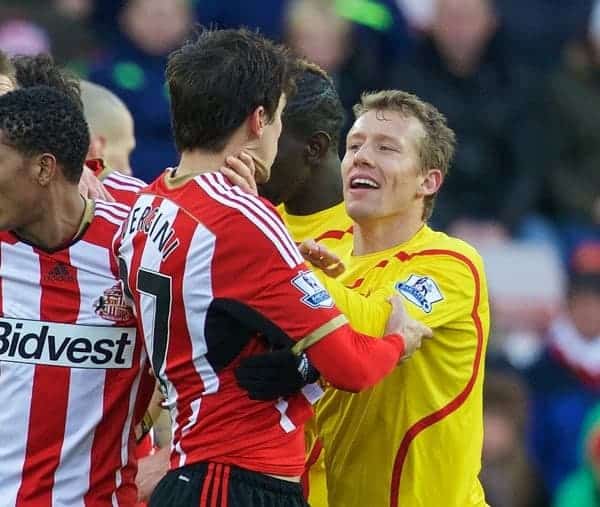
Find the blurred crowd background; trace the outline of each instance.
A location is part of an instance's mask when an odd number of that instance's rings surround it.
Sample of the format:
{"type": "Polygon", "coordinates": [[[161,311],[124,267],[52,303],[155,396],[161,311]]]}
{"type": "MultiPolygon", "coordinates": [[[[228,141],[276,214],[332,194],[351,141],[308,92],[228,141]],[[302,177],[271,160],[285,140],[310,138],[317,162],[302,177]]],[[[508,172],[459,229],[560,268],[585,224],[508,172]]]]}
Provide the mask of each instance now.
{"type": "Polygon", "coordinates": [[[432,225],[474,243],[485,258],[494,319],[487,364],[485,398],[485,438],[482,477],[491,507],[557,506],[562,507],[600,507],[600,212],[600,1],[582,0],[0,0],[0,49],[12,55],[50,52],[56,60],[85,78],[108,87],[128,105],[134,119],[136,144],[130,156],[134,175],[148,182],[177,160],[171,137],[164,71],[167,54],[189,37],[197,25],[257,28],[323,67],[333,76],[351,123],[351,108],[363,90],[398,88],[415,93],[441,109],[458,136],[458,151],[432,220],[432,225]]]}

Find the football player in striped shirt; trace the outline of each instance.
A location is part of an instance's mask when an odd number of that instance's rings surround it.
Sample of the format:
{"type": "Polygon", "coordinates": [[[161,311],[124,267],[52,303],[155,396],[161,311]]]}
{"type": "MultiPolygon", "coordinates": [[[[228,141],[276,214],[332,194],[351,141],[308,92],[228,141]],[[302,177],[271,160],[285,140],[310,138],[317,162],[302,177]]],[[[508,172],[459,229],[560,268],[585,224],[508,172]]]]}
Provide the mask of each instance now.
{"type": "Polygon", "coordinates": [[[88,200],[79,195],[78,184],[89,142],[88,128],[82,113],[72,99],[50,87],[30,87],[0,96],[0,262],[0,405],[0,498],[3,506],[87,505],[94,506],[134,506],[136,499],[133,426],[149,402],[149,395],[154,384],[148,380],[145,356],[131,308],[124,301],[112,248],[113,239],[128,209],[125,205],[88,200]]]}
{"type": "Polygon", "coordinates": [[[103,86],[82,79],[80,83],[84,114],[90,128],[90,147],[88,158],[101,158],[110,169],[124,175],[131,176],[130,155],[135,147],[134,124],[130,111],[120,98],[103,86]]]}
{"type": "MultiPolygon", "coordinates": [[[[15,79],[19,80],[18,85],[22,88],[45,85],[64,93],[82,108],[90,130],[90,147],[86,156],[86,161],[79,184],[80,193],[86,197],[118,202],[129,207],[135,200],[140,189],[147,185],[137,178],[117,173],[106,167],[102,158],[91,158],[104,154],[104,148],[110,153],[121,153],[121,160],[126,159],[128,166],[127,147],[132,142],[126,140],[121,148],[108,145],[115,142],[114,136],[105,132],[110,125],[118,122],[129,114],[120,100],[109,91],[85,81],[80,81],[77,77],[55,63],[51,55],[42,53],[34,56],[16,56],[11,63],[14,68],[15,79]],[[98,111],[99,106],[105,112],[101,115],[98,111]],[[102,152],[98,152],[98,145],[102,145],[102,152]],[[104,139],[96,138],[104,133],[104,139]],[[91,104],[95,99],[99,104],[91,104]]],[[[136,426],[136,434],[140,440],[136,452],[138,459],[138,478],[140,498],[146,498],[154,485],[166,471],[167,459],[165,452],[161,451],[148,458],[144,457],[152,451],[152,432],[160,420],[160,434],[170,433],[170,424],[167,415],[153,402],[143,420],[144,424],[136,426]]],[[[125,133],[129,130],[126,126],[125,133]]]]}
{"type": "MultiPolygon", "coordinates": [[[[170,56],[167,69],[175,141],[181,154],[180,164],[143,190],[123,226],[119,255],[127,293],[133,299],[154,371],[164,389],[174,422],[171,470],[159,484],[150,501],[150,506],[306,506],[298,483],[305,459],[303,424],[312,413],[308,404],[321,396],[320,386],[309,385],[296,395],[269,402],[253,400],[236,384],[235,369],[241,359],[271,348],[303,350],[336,387],[356,391],[373,384],[389,372],[406,353],[412,352],[429,330],[395,311],[388,326],[390,333],[379,341],[353,332],[303,261],[274,208],[263,200],[245,194],[217,172],[228,156],[251,152],[255,162],[257,181],[267,181],[281,129],[281,113],[290,89],[287,53],[257,34],[244,30],[205,31],[170,56]]],[[[295,375],[308,378],[306,355],[294,361],[295,375]]]]}
{"type": "MultiPolygon", "coordinates": [[[[83,109],[80,93],[80,81],[75,75],[62,68],[55,63],[51,55],[45,53],[41,53],[33,56],[27,55],[19,55],[12,58],[11,62],[15,69],[16,87],[23,88],[38,86],[48,86],[55,89],[68,96],[79,108],[83,109]]],[[[81,194],[87,197],[109,201],[115,200],[94,175],[91,168],[84,167],[79,184],[81,194]]]]}

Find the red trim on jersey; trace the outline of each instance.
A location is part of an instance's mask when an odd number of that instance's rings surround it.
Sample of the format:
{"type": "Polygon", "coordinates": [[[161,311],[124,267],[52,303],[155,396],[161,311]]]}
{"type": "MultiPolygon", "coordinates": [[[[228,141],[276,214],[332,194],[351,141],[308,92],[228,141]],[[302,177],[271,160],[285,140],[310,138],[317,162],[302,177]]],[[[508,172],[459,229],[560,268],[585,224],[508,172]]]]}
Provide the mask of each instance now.
{"type": "Polygon", "coordinates": [[[208,465],[206,474],[204,478],[204,482],[201,494],[200,502],[198,507],[209,507],[208,503],[209,497],[209,492],[212,488],[212,483],[214,475],[214,469],[215,463],[209,463],[208,465]]]}
{"type": "MultiPolygon", "coordinates": [[[[68,396],[54,396],[58,385],[62,392],[69,393],[70,370],[66,368],[58,368],[39,364],[35,369],[33,383],[36,387],[31,393],[31,403],[25,459],[22,472],[22,480],[17,497],[16,506],[30,505],[30,498],[36,498],[36,505],[52,505],[52,495],[54,483],[54,475],[60,463],[61,449],[64,438],[68,405],[68,396]],[[49,445],[46,435],[49,430],[60,438],[55,439],[53,445],[49,445]]],[[[79,305],[73,303],[80,300],[80,295],[76,269],[71,267],[69,251],[65,250],[50,258],[42,253],[39,255],[41,296],[40,307],[40,320],[69,323],[76,323],[79,312],[79,305]],[[50,290],[50,285],[62,284],[65,297],[61,304],[51,305],[43,304],[50,290]],[[59,281],[50,280],[43,275],[49,273],[59,262],[69,269],[69,276],[59,281]]]]}
{"type": "MultiPolygon", "coordinates": [[[[360,287],[364,281],[365,279],[363,278],[359,278],[355,280],[351,286],[348,286],[349,289],[356,289],[360,287]]],[[[373,269],[378,268],[382,268],[386,267],[389,262],[389,261],[385,259],[381,261],[376,265],[375,265],[373,269]]]]}
{"type": "Polygon", "coordinates": [[[352,285],[347,288],[353,289],[356,289],[360,287],[364,281],[364,278],[357,278],[352,285]]]}
{"type": "Polygon", "coordinates": [[[472,375],[464,389],[452,400],[442,408],[424,417],[412,425],[405,434],[396,455],[392,475],[390,498],[390,507],[398,507],[399,503],[398,496],[403,465],[406,459],[410,445],[417,435],[427,428],[442,420],[460,407],[466,400],[470,394],[476,381],[481,362],[483,347],[483,329],[481,321],[477,312],[481,295],[481,284],[479,274],[475,266],[471,260],[458,252],[442,249],[432,249],[410,254],[401,251],[395,256],[403,262],[416,256],[437,255],[448,255],[456,258],[467,265],[473,276],[475,284],[475,293],[473,307],[471,313],[477,332],[477,347],[473,364],[472,375]]]}
{"type": "Polygon", "coordinates": [[[228,499],[229,483],[231,468],[229,465],[224,465],[223,481],[222,485],[221,498],[221,503],[220,507],[228,507],[228,499]]]}
{"type": "Polygon", "coordinates": [[[344,235],[348,233],[352,233],[352,227],[347,228],[349,229],[343,230],[330,230],[326,231],[313,240],[317,242],[327,239],[331,239],[340,240],[344,235]]]}
{"type": "Polygon", "coordinates": [[[215,477],[210,507],[218,507],[217,502],[220,495],[222,475],[223,471],[223,464],[216,464],[215,477]]]}

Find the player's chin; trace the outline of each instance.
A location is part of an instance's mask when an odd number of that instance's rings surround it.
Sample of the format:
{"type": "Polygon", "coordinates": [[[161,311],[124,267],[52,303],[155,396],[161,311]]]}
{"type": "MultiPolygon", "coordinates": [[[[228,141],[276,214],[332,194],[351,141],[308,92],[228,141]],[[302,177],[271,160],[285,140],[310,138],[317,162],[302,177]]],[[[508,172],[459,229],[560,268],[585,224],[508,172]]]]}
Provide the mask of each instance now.
{"type": "Polygon", "coordinates": [[[373,212],[372,207],[362,200],[349,199],[345,201],[347,213],[354,221],[359,221],[362,219],[366,219],[372,216],[373,212]]]}
{"type": "Polygon", "coordinates": [[[283,202],[284,202],[283,195],[279,192],[272,188],[271,189],[268,185],[257,185],[258,192],[260,196],[266,199],[275,206],[277,206],[283,202]]]}

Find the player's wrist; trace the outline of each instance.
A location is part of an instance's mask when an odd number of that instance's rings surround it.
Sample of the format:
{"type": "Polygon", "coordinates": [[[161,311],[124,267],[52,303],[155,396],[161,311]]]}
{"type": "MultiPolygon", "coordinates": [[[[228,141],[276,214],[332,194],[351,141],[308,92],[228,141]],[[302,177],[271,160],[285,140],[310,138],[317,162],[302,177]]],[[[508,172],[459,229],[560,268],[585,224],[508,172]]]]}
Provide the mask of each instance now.
{"type": "Polygon", "coordinates": [[[399,359],[403,359],[407,352],[407,345],[406,340],[404,336],[398,333],[390,333],[385,336],[386,340],[394,342],[398,346],[399,350],[399,359]]]}

